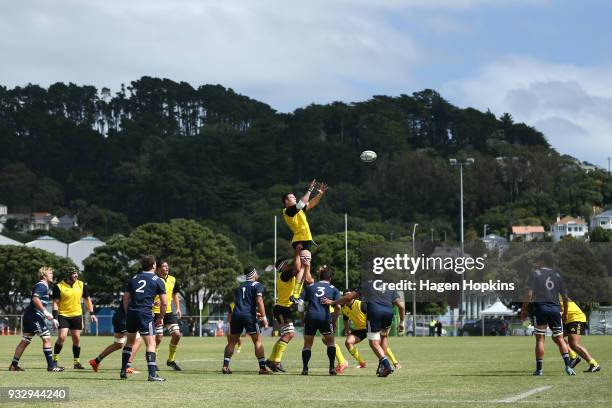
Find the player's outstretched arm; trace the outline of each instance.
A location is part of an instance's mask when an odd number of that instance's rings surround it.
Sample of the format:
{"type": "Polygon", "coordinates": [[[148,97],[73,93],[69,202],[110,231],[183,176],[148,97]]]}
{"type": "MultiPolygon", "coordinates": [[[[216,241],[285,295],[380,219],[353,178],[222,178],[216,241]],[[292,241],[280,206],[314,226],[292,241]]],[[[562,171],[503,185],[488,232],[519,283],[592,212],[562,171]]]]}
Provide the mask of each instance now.
{"type": "Polygon", "coordinates": [[[348,292],[345,294],[337,300],[332,300],[325,297],[322,298],[321,303],[325,305],[334,305],[332,306],[338,305],[342,306],[357,298],[358,296],[357,292],[348,292]]]}
{"type": "Polygon", "coordinates": [[[94,306],[90,296],[89,298],[89,296],[85,298],[85,302],[88,310],[90,314],[90,318],[92,322],[98,322],[98,320],[94,313],[94,306]]]}
{"type": "Polygon", "coordinates": [[[298,210],[303,208],[308,209],[309,207],[309,203],[310,197],[314,189],[316,183],[316,179],[313,179],[309,184],[307,192],[302,196],[297,204],[297,208],[298,210]]]}
{"type": "Polygon", "coordinates": [[[318,190],[318,194],[310,201],[308,206],[305,210],[311,210],[318,205],[321,199],[325,193],[327,191],[328,187],[325,183],[321,183],[319,188],[318,190]]]}

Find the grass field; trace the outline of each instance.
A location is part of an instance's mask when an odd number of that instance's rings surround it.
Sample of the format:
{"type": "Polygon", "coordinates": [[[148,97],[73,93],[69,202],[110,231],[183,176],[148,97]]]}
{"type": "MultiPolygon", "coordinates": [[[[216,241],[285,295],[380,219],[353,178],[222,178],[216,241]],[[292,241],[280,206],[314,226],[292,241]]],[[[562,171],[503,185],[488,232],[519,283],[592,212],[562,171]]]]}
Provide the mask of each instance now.
{"type": "MultiPolygon", "coordinates": [[[[557,350],[551,340],[547,338],[547,354],[544,364],[545,377],[532,377],[534,339],[529,337],[392,338],[392,348],[404,367],[387,378],[376,378],[375,373],[375,358],[366,344],[360,345],[361,354],[369,361],[368,369],[356,369],[350,354],[344,353],[351,365],[344,375],[330,378],[327,374],[325,349],[321,343],[314,343],[310,377],[301,377],[301,338],[296,338],[289,346],[284,359],[288,373],[270,376],[259,376],[251,344],[245,343],[241,353],[234,356],[232,363],[233,375],[225,376],[220,374],[225,338],[182,338],[177,358],[185,370],[179,373],[166,370],[167,338],[158,353],[162,376],[169,380],[163,384],[146,382],[144,355],[141,349],[134,366],[144,372],[130,376],[128,381],[119,381],[120,351],[103,360],[100,372],[73,370],[70,341],[66,343],[59,363],[69,367],[64,373],[47,373],[39,339],[35,339],[22,358],[21,365],[28,371],[20,373],[7,372],[19,336],[0,337],[0,349],[5,363],[0,374],[0,387],[20,386],[69,386],[70,401],[43,406],[108,407],[129,406],[138,407],[144,403],[154,406],[221,406],[270,407],[289,404],[299,406],[352,407],[401,406],[436,407],[464,406],[505,407],[513,405],[547,407],[569,406],[612,407],[612,353],[612,338],[600,336],[584,337],[584,343],[603,367],[600,373],[582,373],[588,364],[578,364],[576,377],[567,377],[562,370],[563,365],[557,350]]],[[[84,337],[81,360],[85,364],[111,341],[110,337],[84,337]]],[[[0,400],[0,406],[32,406],[44,404],[9,403],[0,400]]],[[[266,338],[266,351],[271,351],[273,339],[266,338]]]]}

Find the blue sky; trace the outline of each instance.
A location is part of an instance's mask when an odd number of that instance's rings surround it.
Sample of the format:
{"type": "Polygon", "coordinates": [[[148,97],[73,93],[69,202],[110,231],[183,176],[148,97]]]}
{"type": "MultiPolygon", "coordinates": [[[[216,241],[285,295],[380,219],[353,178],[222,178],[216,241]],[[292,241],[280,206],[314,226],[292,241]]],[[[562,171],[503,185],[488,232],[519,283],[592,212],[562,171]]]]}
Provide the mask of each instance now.
{"type": "Polygon", "coordinates": [[[31,82],[46,86],[57,81],[105,86],[117,91],[120,85],[148,74],[193,84],[218,83],[267,103],[279,111],[289,111],[313,103],[361,101],[376,94],[399,95],[433,87],[454,105],[492,111],[498,116],[505,112],[543,131],[557,151],[607,167],[607,157],[612,155],[612,48],[608,44],[611,33],[612,2],[600,0],[320,0],[305,2],[235,0],[226,2],[203,0],[113,0],[84,2],[76,0],[36,1],[5,2],[0,19],[0,84],[11,87],[31,82]]]}

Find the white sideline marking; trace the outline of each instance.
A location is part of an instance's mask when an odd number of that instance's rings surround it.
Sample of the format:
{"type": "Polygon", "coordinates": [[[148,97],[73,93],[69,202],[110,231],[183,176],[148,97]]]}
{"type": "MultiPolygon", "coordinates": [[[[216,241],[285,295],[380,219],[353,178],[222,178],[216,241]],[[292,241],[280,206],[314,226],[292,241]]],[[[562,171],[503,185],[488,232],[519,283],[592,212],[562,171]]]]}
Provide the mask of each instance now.
{"type": "Polygon", "coordinates": [[[520,394],[497,401],[495,402],[504,403],[509,403],[516,402],[520,400],[524,399],[532,395],[549,389],[553,387],[549,385],[547,386],[543,386],[532,389],[520,394]]]}

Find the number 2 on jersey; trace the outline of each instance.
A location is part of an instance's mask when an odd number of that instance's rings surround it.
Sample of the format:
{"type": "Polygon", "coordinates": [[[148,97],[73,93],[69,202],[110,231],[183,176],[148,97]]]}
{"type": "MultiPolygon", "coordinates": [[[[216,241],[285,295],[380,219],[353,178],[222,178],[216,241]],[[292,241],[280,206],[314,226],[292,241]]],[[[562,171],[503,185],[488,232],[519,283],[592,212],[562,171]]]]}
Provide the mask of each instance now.
{"type": "Polygon", "coordinates": [[[142,285],[135,290],[135,292],[141,293],[144,293],[144,288],[146,285],[146,281],[144,280],[139,280],[138,283],[142,285]]]}

